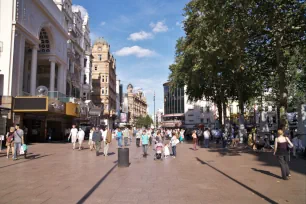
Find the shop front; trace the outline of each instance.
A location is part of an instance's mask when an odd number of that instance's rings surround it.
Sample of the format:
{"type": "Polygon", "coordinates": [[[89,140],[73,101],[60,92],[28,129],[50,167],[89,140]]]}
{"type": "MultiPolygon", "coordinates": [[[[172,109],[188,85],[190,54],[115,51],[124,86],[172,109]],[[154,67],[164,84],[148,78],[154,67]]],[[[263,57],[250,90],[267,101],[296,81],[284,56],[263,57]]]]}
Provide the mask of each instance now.
{"type": "Polygon", "coordinates": [[[0,96],[0,137],[3,136],[5,136],[7,132],[9,127],[13,125],[13,115],[11,110],[12,106],[13,98],[9,96],[0,96]]]}
{"type": "MultiPolygon", "coordinates": [[[[26,142],[36,142],[59,141],[65,141],[66,139],[64,133],[66,128],[71,127],[74,117],[78,116],[76,113],[70,114],[72,106],[77,107],[77,104],[69,105],[67,107],[67,104],[52,98],[44,97],[16,97],[14,105],[15,118],[17,118],[22,126],[22,127],[27,133],[26,137],[25,135],[26,142]]],[[[75,107],[74,110],[75,113],[75,107]]]]}

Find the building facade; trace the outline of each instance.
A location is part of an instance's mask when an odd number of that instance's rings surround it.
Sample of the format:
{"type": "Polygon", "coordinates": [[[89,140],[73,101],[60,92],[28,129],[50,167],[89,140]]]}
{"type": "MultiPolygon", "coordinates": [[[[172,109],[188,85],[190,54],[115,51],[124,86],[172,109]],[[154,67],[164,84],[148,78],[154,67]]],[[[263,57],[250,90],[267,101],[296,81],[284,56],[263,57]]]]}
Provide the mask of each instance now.
{"type": "Polygon", "coordinates": [[[91,96],[94,104],[101,107],[102,106],[104,107],[104,111],[102,117],[102,125],[105,125],[113,129],[116,116],[116,60],[110,52],[110,45],[102,38],[98,38],[94,43],[92,50],[93,59],[92,80],[93,92],[91,96]]]}
{"type": "Polygon", "coordinates": [[[134,126],[137,118],[141,116],[143,117],[147,115],[147,109],[148,107],[145,95],[144,94],[141,90],[135,90],[134,92],[134,88],[132,84],[129,84],[127,87],[127,92],[126,96],[128,105],[128,121],[130,125],[134,126]]]}
{"type": "MultiPolygon", "coordinates": [[[[3,42],[3,50],[0,54],[1,71],[0,72],[0,96],[11,97],[14,99],[4,101],[15,101],[13,106],[11,105],[10,110],[15,113],[12,119],[12,123],[19,123],[28,129],[29,137],[29,141],[45,141],[46,139],[59,140],[63,139],[64,129],[71,126],[74,123],[78,123],[78,119],[83,113],[81,106],[81,96],[84,92],[89,93],[88,87],[84,86],[85,63],[86,56],[90,56],[90,44],[88,24],[88,16],[83,19],[80,11],[72,10],[72,0],[14,0],[10,1],[1,1],[0,12],[0,41],[3,42]],[[71,32],[75,32],[75,37],[71,32]]],[[[87,68],[90,69],[90,62],[87,68]]]]}

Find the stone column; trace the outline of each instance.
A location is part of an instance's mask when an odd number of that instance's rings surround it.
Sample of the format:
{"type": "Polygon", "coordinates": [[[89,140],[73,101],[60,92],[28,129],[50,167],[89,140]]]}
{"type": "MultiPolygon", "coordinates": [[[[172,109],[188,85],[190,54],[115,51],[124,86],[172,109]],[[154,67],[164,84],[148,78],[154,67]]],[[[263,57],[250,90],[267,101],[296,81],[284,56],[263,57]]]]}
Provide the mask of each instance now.
{"type": "Polygon", "coordinates": [[[36,87],[37,73],[37,54],[38,46],[34,46],[32,49],[32,53],[31,68],[31,95],[33,95],[34,96],[36,91],[36,87]]]}
{"type": "Polygon", "coordinates": [[[55,61],[51,60],[50,59],[51,64],[50,69],[50,81],[49,90],[50,92],[54,92],[55,82],[55,61]]]}
{"type": "Polygon", "coordinates": [[[67,71],[63,66],[62,68],[62,75],[63,81],[62,79],[63,84],[62,89],[63,94],[66,95],[66,91],[67,77],[67,71]]]}
{"type": "Polygon", "coordinates": [[[63,93],[63,77],[64,79],[63,74],[63,65],[60,64],[58,67],[57,80],[57,91],[61,93],[63,93]]]}

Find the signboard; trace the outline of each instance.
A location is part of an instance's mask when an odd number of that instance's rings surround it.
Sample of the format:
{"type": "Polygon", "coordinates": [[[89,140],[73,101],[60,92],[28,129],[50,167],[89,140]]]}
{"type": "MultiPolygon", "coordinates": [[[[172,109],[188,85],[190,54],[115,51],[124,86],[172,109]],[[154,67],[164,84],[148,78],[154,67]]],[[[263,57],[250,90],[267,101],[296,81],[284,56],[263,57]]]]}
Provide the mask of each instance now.
{"type": "Polygon", "coordinates": [[[65,114],[65,103],[62,102],[54,99],[49,99],[49,112],[59,113],[61,114],[65,114]]]}
{"type": "Polygon", "coordinates": [[[48,111],[48,97],[16,97],[15,99],[14,108],[14,112],[35,112],[48,111]]]}
{"type": "Polygon", "coordinates": [[[71,102],[67,103],[66,104],[66,115],[72,116],[79,117],[80,113],[80,109],[78,104],[70,103],[71,102]]]}
{"type": "Polygon", "coordinates": [[[127,123],[127,113],[121,113],[120,116],[120,122],[123,123],[127,123]]]}

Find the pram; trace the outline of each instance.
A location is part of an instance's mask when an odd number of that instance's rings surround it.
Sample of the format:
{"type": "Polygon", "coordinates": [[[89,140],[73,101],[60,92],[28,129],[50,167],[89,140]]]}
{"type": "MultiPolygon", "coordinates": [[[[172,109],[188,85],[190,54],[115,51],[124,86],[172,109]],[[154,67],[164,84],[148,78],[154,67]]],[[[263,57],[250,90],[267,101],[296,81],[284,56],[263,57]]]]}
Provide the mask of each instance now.
{"type": "Polygon", "coordinates": [[[157,143],[155,146],[155,150],[156,152],[154,156],[154,160],[158,159],[156,160],[162,160],[163,158],[163,144],[161,143],[157,143]]]}

